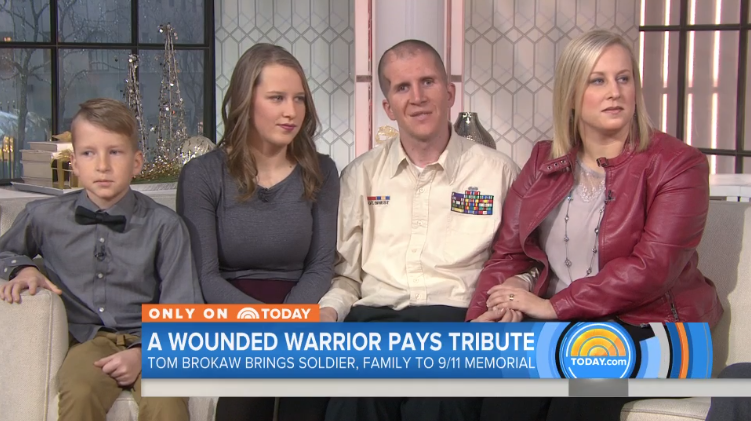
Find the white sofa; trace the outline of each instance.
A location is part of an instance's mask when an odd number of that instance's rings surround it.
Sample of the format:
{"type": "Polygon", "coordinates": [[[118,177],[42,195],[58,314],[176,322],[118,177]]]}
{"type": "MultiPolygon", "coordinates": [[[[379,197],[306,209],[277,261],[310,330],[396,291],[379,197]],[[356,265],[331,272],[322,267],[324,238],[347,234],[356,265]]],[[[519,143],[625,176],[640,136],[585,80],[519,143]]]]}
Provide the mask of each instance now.
{"type": "MultiPolygon", "coordinates": [[[[33,297],[25,295],[23,305],[0,305],[0,419],[17,421],[53,421],[57,419],[57,400],[56,375],[67,350],[67,322],[61,299],[46,290],[33,297]]],[[[701,268],[707,276],[715,281],[726,312],[719,326],[713,331],[715,376],[726,366],[735,362],[751,362],[751,342],[746,335],[748,318],[751,313],[751,285],[748,281],[751,270],[751,204],[713,201],[703,241],[699,248],[701,268]]],[[[621,417],[621,421],[671,421],[704,420],[709,406],[710,398],[691,398],[687,399],[651,399],[638,401],[625,405],[621,417]]],[[[107,416],[109,421],[136,420],[137,407],[128,393],[123,393],[107,416]]],[[[0,201],[0,233],[4,233],[29,199],[15,199],[8,201],[0,201]]],[[[191,398],[190,403],[191,418],[195,421],[212,421],[216,398],[191,398]]],[[[162,203],[174,209],[174,196],[154,196],[162,203]]]]}
{"type": "MultiPolygon", "coordinates": [[[[68,349],[67,317],[61,299],[48,291],[44,290],[34,296],[23,294],[22,305],[10,305],[0,302],[0,366],[0,420],[17,421],[54,421],[58,419],[58,403],[57,372],[68,349]]],[[[107,415],[107,421],[138,421],[138,408],[130,392],[122,392],[107,415]]],[[[27,202],[38,198],[0,200],[0,233],[5,233],[27,202]]],[[[213,421],[216,398],[189,398],[191,421],[213,421]]],[[[151,197],[174,210],[175,204],[175,195],[155,193],[151,197]]]]}
{"type": "MultiPolygon", "coordinates": [[[[708,278],[712,279],[717,287],[725,312],[718,326],[712,331],[714,364],[713,376],[717,376],[722,369],[731,364],[738,362],[751,362],[751,340],[748,336],[748,325],[751,312],[751,206],[747,203],[712,201],[710,205],[710,211],[702,242],[699,247],[699,267],[708,278]]],[[[653,399],[636,401],[626,405],[621,416],[621,421],[668,421],[705,420],[710,403],[710,398],[692,398],[688,399],[653,399]]]]}

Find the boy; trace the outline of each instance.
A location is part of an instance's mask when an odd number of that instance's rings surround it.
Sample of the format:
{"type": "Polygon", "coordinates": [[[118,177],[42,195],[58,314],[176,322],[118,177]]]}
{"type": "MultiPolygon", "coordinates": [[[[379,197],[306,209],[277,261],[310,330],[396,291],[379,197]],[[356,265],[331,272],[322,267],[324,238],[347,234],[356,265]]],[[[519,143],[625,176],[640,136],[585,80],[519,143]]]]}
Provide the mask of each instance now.
{"type": "Polygon", "coordinates": [[[188,421],[187,398],[141,398],[141,303],[202,303],[197,274],[193,266],[187,230],[176,213],[129,187],[130,180],[141,171],[144,157],[137,147],[136,122],[130,110],[122,103],[108,99],[92,99],[82,104],[72,123],[73,149],[71,165],[84,190],[29,203],[19,215],[12,226],[0,239],[0,274],[11,281],[0,288],[0,299],[12,303],[21,303],[20,293],[27,288],[32,296],[41,287],[61,295],[67,312],[71,346],[59,372],[59,421],[105,420],[107,412],[123,389],[131,389],[139,408],[139,420],[188,421]],[[31,259],[38,254],[42,256],[48,279],[41,274],[31,259]]]}

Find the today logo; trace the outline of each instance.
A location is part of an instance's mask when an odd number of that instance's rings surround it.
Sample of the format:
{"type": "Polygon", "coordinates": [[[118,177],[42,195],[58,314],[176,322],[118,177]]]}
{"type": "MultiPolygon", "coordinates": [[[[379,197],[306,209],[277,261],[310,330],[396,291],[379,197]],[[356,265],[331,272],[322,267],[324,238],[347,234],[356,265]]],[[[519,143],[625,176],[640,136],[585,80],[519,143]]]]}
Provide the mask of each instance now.
{"type": "Polygon", "coordinates": [[[267,321],[271,320],[300,321],[307,320],[311,310],[304,308],[296,308],[292,309],[288,308],[272,308],[260,307],[260,315],[256,308],[250,307],[245,307],[239,311],[236,318],[239,320],[248,321],[267,321]]]}
{"type": "Polygon", "coordinates": [[[635,349],[633,340],[627,332],[620,326],[614,323],[578,323],[565,334],[558,353],[558,357],[561,368],[566,378],[629,378],[635,366],[635,349]]]}

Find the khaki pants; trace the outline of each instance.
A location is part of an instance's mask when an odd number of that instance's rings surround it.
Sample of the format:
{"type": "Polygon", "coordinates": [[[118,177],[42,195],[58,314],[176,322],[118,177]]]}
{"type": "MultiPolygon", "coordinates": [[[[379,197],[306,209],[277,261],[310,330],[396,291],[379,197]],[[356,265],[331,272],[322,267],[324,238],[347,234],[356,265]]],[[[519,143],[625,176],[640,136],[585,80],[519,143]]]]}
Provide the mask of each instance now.
{"type": "Polygon", "coordinates": [[[128,345],[140,339],[132,335],[111,333],[101,331],[91,340],[80,344],[72,338],[70,348],[58,373],[59,383],[59,421],[105,421],[107,413],[117,398],[123,390],[130,390],[139,408],[139,421],[189,421],[188,399],[186,398],[141,397],[141,378],[140,374],[132,386],[125,388],[120,387],[115,380],[94,365],[95,361],[127,349],[128,345]]]}

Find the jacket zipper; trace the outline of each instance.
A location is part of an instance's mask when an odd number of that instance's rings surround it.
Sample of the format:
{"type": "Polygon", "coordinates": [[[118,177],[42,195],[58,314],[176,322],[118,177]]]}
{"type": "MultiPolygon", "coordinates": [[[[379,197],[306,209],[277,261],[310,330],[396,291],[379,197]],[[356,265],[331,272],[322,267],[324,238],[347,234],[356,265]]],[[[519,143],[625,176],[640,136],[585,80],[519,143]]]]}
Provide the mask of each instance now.
{"type": "MultiPolygon", "coordinates": [[[[666,296],[669,302],[672,315],[676,323],[680,321],[674,301],[671,292],[667,291],[666,296]]],[[[620,316],[615,316],[614,318],[628,325],[634,326],[638,326],[644,328],[650,325],[647,323],[642,323],[637,325],[624,321],[620,316]]]]}
{"type": "Polygon", "coordinates": [[[627,322],[620,317],[618,316],[614,316],[615,319],[627,325],[632,326],[637,326],[643,328],[649,327],[649,325],[650,324],[646,323],[635,324],[627,322]]]}
{"type": "Polygon", "coordinates": [[[674,322],[678,322],[680,321],[671,292],[669,290],[666,294],[669,302],[672,314],[674,318],[674,322]]]}

